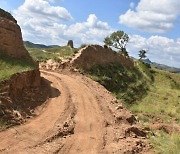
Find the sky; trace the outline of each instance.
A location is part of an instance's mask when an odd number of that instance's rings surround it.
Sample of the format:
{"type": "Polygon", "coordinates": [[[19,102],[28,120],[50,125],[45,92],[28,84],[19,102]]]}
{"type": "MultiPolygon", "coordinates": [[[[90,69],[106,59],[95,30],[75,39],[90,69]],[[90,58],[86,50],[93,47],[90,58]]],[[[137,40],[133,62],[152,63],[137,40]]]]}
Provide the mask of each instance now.
{"type": "Polygon", "coordinates": [[[76,48],[83,44],[96,44],[103,45],[104,38],[113,32],[118,30],[122,30],[129,35],[130,39],[127,45],[127,49],[130,56],[138,58],[138,51],[145,48],[148,52],[147,56],[151,61],[180,68],[180,0],[106,0],[0,0],[0,8],[1,8],[11,13],[16,19],[22,30],[23,40],[30,41],[34,43],[40,43],[48,45],[56,44],[57,45],[66,45],[68,40],[73,40],[76,48]]]}

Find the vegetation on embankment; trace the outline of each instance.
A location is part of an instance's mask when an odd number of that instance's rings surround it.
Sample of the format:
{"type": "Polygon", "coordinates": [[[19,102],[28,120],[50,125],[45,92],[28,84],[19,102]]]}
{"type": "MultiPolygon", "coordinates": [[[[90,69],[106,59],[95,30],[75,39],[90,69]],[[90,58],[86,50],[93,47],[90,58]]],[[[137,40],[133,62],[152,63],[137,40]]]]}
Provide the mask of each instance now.
{"type": "Polygon", "coordinates": [[[142,99],[129,106],[129,108],[133,113],[139,117],[139,120],[145,127],[150,129],[154,135],[150,135],[150,138],[151,142],[155,148],[156,152],[159,153],[167,154],[172,153],[177,154],[180,150],[180,94],[180,75],[158,70],[156,70],[154,76],[155,79],[153,83],[150,87],[148,92],[146,96],[142,99]],[[153,124],[154,125],[158,126],[158,131],[157,129],[153,129],[153,124]]]}
{"type": "Polygon", "coordinates": [[[22,59],[16,59],[9,56],[3,53],[0,53],[0,81],[6,79],[10,78],[13,74],[20,72],[31,70],[35,68],[36,66],[35,62],[30,58],[29,57],[25,58],[25,57],[22,59]]]}
{"type": "Polygon", "coordinates": [[[153,68],[150,68],[149,65],[139,61],[135,61],[135,68],[126,68],[119,64],[112,64],[105,66],[94,66],[86,72],[91,78],[103,85],[103,86],[114,94],[115,94],[118,99],[122,100],[128,109],[132,111],[138,118],[140,122],[146,129],[150,131],[149,137],[152,144],[154,148],[157,153],[172,153],[177,154],[180,150],[180,135],[178,129],[180,128],[179,123],[180,125],[180,75],[158,70],[153,68]],[[153,124],[158,124],[158,129],[154,127],[153,128],[153,124]]]}
{"type": "Polygon", "coordinates": [[[149,88],[147,95],[140,100],[130,105],[129,107],[133,112],[138,114],[139,113],[139,117],[141,121],[146,122],[156,122],[158,117],[158,121],[165,122],[177,121],[176,122],[176,123],[180,123],[180,75],[176,74],[170,74],[172,73],[156,70],[154,74],[155,79],[153,83],[149,88]],[[142,116],[140,113],[143,113],[142,116]],[[150,115],[155,115],[153,116],[150,115]]]}
{"type": "Polygon", "coordinates": [[[135,67],[131,68],[124,67],[123,65],[118,63],[114,63],[106,65],[94,65],[93,67],[86,71],[93,79],[101,84],[107,89],[116,95],[118,99],[122,99],[127,104],[131,104],[136,101],[142,99],[143,97],[147,92],[149,88],[149,84],[153,82],[153,76],[154,70],[150,69],[148,64],[145,64],[141,62],[135,62],[135,67]]]}
{"type": "Polygon", "coordinates": [[[76,51],[77,50],[68,46],[61,46],[63,47],[47,48],[46,49],[40,48],[27,48],[27,49],[32,57],[36,60],[40,61],[41,62],[45,61],[49,59],[54,59],[52,60],[57,61],[62,57],[71,57],[76,51]]]}

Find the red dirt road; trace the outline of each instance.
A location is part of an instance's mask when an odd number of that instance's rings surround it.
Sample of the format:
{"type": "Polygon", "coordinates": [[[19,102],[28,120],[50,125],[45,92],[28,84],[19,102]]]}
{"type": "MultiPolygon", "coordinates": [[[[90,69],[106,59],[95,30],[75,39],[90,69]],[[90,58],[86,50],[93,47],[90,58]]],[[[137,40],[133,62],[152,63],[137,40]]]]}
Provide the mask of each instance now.
{"type": "Polygon", "coordinates": [[[26,154],[36,153],[41,154],[45,153],[77,154],[81,153],[83,154],[116,153],[149,153],[149,145],[144,137],[145,133],[137,125],[132,114],[128,111],[103,87],[97,83],[86,77],[77,73],[65,72],[67,73],[62,73],[42,71],[42,76],[53,83],[50,85],[53,87],[50,92],[53,97],[48,100],[46,105],[40,115],[29,120],[24,124],[0,132],[0,153],[19,153],[26,154]]]}

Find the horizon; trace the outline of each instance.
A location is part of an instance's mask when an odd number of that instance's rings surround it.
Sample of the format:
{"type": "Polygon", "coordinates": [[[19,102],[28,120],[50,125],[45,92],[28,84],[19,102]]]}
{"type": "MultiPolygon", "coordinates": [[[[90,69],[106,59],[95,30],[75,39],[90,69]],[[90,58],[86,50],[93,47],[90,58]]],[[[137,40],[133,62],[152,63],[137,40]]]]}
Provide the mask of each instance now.
{"type": "Polygon", "coordinates": [[[88,0],[84,2],[80,0],[75,1],[71,0],[21,0],[17,1],[11,0],[0,0],[0,7],[9,12],[15,17],[22,30],[23,40],[29,41],[37,44],[54,45],[66,45],[68,40],[73,40],[76,48],[82,44],[96,44],[103,45],[103,39],[115,31],[122,30],[130,36],[130,40],[127,46],[128,51],[130,56],[137,58],[139,50],[144,49],[148,50],[147,58],[154,62],[178,68],[180,68],[180,32],[178,28],[180,25],[180,1],[172,0],[171,1],[165,0],[130,0],[124,1],[122,0],[113,2],[113,3],[106,0],[100,0],[96,2],[88,0]]]}

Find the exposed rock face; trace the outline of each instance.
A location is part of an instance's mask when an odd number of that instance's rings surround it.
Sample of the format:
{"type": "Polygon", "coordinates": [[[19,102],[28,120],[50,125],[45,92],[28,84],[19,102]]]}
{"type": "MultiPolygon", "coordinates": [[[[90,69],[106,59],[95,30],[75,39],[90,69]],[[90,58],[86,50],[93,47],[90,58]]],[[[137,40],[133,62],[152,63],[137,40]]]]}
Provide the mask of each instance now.
{"type": "Polygon", "coordinates": [[[111,63],[115,62],[123,64],[125,66],[129,67],[133,67],[134,65],[133,61],[130,58],[126,57],[123,56],[115,52],[108,48],[103,48],[102,46],[96,45],[92,45],[81,49],[71,61],[70,63],[74,66],[78,68],[88,69],[92,67],[94,65],[102,65],[111,63]]]}
{"type": "Polygon", "coordinates": [[[40,73],[38,69],[34,70],[28,71],[21,73],[17,73],[11,76],[11,78],[0,82],[0,119],[7,122],[11,125],[23,123],[25,119],[28,116],[32,116],[33,112],[34,109],[38,106],[45,102],[48,97],[49,97],[48,92],[47,85],[44,84],[45,81],[40,79],[40,73]]]}
{"type": "Polygon", "coordinates": [[[71,41],[70,39],[67,44],[67,46],[71,46],[69,47],[74,48],[73,43],[72,39],[71,41]]]}
{"type": "Polygon", "coordinates": [[[23,44],[21,30],[19,26],[16,22],[16,21],[10,14],[6,12],[1,9],[0,10],[0,53],[4,52],[10,56],[16,58],[20,58],[25,56],[29,56],[28,52],[25,48],[23,44]]]}
{"type": "MultiPolygon", "coordinates": [[[[33,70],[24,72],[20,73],[17,73],[11,76],[12,77],[8,80],[7,80],[0,82],[0,93],[4,93],[8,94],[8,97],[12,98],[10,99],[15,99],[22,94],[23,90],[30,87],[31,88],[39,88],[40,84],[40,74],[39,70],[33,70]]],[[[0,99],[1,101],[1,96],[0,99]]]]}
{"type": "Polygon", "coordinates": [[[16,97],[22,93],[23,89],[30,87],[31,88],[39,88],[40,84],[40,74],[39,70],[31,70],[33,71],[29,71],[15,74],[11,77],[10,83],[10,87],[9,91],[11,92],[11,98],[15,98],[16,97]]]}

